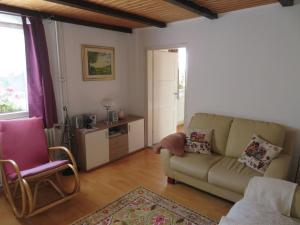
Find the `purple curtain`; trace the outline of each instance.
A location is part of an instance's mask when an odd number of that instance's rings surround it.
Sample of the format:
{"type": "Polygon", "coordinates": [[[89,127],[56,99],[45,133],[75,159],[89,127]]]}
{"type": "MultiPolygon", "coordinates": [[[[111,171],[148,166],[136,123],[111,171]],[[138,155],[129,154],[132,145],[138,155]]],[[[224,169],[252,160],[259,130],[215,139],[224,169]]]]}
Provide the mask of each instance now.
{"type": "Polygon", "coordinates": [[[49,60],[45,34],[44,28],[42,22],[41,18],[29,17],[22,16],[24,33],[25,41],[26,60],[27,68],[27,77],[28,97],[28,101],[29,117],[43,117],[45,128],[52,128],[54,123],[57,123],[57,112],[52,80],[50,70],[49,60]]]}

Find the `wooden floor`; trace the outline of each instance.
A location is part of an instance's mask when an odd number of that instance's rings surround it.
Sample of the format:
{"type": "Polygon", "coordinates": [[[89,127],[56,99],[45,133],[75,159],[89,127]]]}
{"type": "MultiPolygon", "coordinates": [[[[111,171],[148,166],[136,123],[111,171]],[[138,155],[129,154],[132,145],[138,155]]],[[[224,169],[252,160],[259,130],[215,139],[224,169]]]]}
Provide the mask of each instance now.
{"type": "Polygon", "coordinates": [[[79,218],[84,216],[91,212],[108,204],[122,196],[137,187],[142,186],[177,202],[195,211],[218,222],[220,218],[227,213],[232,204],[226,201],[190,187],[183,184],[168,185],[166,181],[166,177],[164,176],[160,162],[159,155],[154,154],[150,149],[145,149],[125,158],[93,171],[88,173],[80,173],[81,185],[81,193],[71,200],[39,215],[33,217],[25,220],[17,220],[14,216],[9,206],[2,193],[0,195],[0,225],[62,225],[68,224],[79,218]]]}

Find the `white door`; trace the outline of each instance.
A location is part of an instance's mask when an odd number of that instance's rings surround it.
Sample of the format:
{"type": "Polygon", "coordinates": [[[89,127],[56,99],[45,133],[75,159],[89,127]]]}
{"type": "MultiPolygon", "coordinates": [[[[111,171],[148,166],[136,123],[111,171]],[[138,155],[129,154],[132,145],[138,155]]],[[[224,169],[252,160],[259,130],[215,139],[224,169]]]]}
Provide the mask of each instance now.
{"type": "Polygon", "coordinates": [[[129,152],[133,152],[140,149],[144,148],[145,145],[144,140],[144,119],[142,119],[128,123],[128,136],[129,152]]]}
{"type": "Polygon", "coordinates": [[[178,80],[178,54],[173,52],[163,51],[154,51],[153,58],[153,143],[157,143],[164,137],[172,133],[176,132],[176,127],[177,121],[176,117],[177,111],[177,91],[178,80]]]}
{"type": "Polygon", "coordinates": [[[105,130],[101,130],[93,132],[87,133],[85,136],[86,157],[86,170],[89,170],[96,167],[101,165],[109,161],[109,144],[108,131],[106,128],[105,130]]]}

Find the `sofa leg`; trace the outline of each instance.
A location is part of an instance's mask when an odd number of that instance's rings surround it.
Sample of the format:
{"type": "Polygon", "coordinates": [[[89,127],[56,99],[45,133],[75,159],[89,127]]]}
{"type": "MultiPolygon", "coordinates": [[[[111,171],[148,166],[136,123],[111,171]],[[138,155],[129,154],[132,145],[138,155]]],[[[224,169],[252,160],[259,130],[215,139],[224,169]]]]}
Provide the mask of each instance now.
{"type": "Polygon", "coordinates": [[[175,184],[176,182],[176,180],[172,178],[168,177],[167,180],[168,183],[171,184],[175,184]]]}

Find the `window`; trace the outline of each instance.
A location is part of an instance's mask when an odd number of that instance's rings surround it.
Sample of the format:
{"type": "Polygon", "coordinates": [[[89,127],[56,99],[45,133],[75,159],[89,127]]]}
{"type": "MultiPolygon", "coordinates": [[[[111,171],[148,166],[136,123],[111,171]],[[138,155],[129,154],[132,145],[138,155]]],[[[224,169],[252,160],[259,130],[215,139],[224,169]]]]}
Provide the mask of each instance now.
{"type": "Polygon", "coordinates": [[[12,16],[10,15],[0,14],[0,119],[6,119],[22,117],[26,117],[28,114],[27,86],[26,75],[26,64],[25,47],[23,30],[20,17],[12,16]]]}

